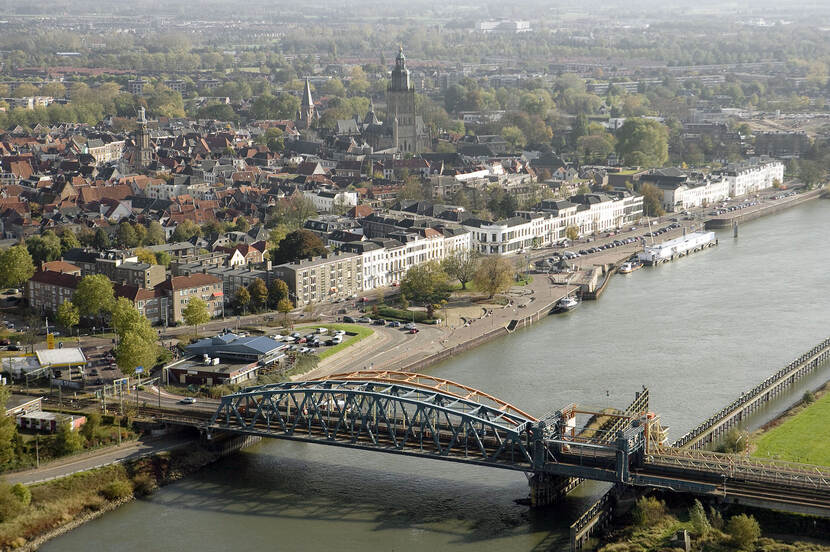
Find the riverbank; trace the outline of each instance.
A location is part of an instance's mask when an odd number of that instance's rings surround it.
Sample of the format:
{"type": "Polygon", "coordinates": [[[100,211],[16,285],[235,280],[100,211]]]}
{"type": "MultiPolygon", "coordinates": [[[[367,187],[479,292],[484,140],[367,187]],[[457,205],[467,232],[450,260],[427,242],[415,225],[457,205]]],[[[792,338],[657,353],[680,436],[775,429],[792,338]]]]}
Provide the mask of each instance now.
{"type": "Polygon", "coordinates": [[[830,381],[814,392],[806,392],[804,397],[778,417],[765,424],[750,436],[750,453],[757,457],[801,462],[830,467],[830,426],[827,422],[830,418],[830,381]]]}
{"type": "Polygon", "coordinates": [[[29,486],[31,493],[31,503],[11,518],[0,523],[0,550],[10,550],[35,551],[46,542],[75,529],[139,497],[148,495],[156,488],[170,484],[196,472],[237,448],[210,450],[197,445],[187,450],[180,449],[162,452],[155,455],[80,472],[68,476],[29,486]]]}

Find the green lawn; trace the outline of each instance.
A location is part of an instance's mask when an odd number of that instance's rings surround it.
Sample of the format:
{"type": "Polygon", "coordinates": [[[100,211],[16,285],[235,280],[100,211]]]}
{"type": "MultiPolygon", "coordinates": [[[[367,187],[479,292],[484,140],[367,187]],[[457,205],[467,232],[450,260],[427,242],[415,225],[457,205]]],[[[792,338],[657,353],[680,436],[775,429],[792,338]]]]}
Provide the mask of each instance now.
{"type": "Polygon", "coordinates": [[[753,455],[762,458],[770,458],[807,463],[817,465],[830,466],[830,407],[830,393],[825,393],[822,397],[779,425],[764,433],[757,439],[757,448],[753,455]]]}
{"type": "Polygon", "coordinates": [[[318,324],[314,325],[298,327],[294,330],[301,333],[312,330],[319,327],[323,327],[329,329],[329,335],[336,330],[343,330],[347,332],[346,339],[338,345],[322,347],[318,349],[319,353],[314,353],[322,360],[352,345],[373,334],[374,330],[369,327],[353,324],[318,324]]]}

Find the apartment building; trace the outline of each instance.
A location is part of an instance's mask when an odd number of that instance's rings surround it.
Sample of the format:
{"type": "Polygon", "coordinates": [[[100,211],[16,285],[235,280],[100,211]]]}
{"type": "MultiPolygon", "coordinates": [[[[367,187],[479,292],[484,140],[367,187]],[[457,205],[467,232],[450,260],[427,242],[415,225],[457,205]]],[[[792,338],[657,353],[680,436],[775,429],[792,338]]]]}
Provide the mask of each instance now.
{"type": "Polygon", "coordinates": [[[194,274],[189,276],[170,276],[155,288],[168,298],[167,324],[179,323],[183,320],[182,312],[187,306],[190,299],[194,297],[199,297],[207,303],[208,311],[212,317],[222,316],[224,312],[223,289],[222,279],[216,276],[207,274],[194,274]]]}
{"type": "Polygon", "coordinates": [[[775,180],[783,184],[784,174],[784,166],[782,162],[763,158],[753,158],[745,163],[731,165],[718,173],[729,182],[731,197],[739,197],[773,187],[775,180]]]}
{"type": "Polygon", "coordinates": [[[274,277],[281,279],[288,284],[290,297],[297,307],[347,298],[362,291],[363,273],[362,256],[352,253],[341,253],[336,255],[331,255],[302,260],[298,262],[279,265],[273,268],[274,277]]]}

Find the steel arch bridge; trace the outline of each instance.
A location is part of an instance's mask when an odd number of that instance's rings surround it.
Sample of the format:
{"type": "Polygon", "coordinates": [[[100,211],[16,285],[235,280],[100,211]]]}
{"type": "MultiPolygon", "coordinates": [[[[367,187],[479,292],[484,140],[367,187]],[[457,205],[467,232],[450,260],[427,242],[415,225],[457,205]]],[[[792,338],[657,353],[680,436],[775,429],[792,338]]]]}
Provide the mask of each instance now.
{"type": "Polygon", "coordinates": [[[531,437],[538,420],[512,405],[480,391],[451,381],[420,374],[386,371],[382,372],[361,371],[330,376],[323,380],[288,382],[252,387],[224,397],[208,426],[210,430],[227,430],[276,438],[282,438],[467,462],[525,471],[531,470],[534,463],[531,437]]]}

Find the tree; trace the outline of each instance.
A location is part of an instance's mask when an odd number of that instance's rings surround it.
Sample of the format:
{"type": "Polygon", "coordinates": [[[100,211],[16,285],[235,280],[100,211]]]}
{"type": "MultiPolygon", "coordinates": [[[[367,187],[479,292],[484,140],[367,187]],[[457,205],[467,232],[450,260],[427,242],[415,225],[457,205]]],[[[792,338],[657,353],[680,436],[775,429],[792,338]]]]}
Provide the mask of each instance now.
{"type": "Polygon", "coordinates": [[[473,280],[478,290],[488,294],[488,298],[492,298],[495,294],[505,291],[510,288],[513,280],[514,268],[511,262],[502,256],[489,256],[482,259],[474,276],[473,280]]]}
{"type": "Polygon", "coordinates": [[[270,213],[273,218],[278,224],[282,223],[290,228],[299,229],[307,219],[317,214],[317,212],[312,200],[301,193],[297,193],[287,199],[281,201],[278,205],[271,209],[270,213]]]}
{"type": "Polygon", "coordinates": [[[74,453],[82,449],[83,445],[80,434],[72,429],[69,420],[60,423],[56,434],[55,443],[56,452],[60,455],[65,455],[74,453]]]}
{"type": "Polygon", "coordinates": [[[472,280],[478,267],[480,256],[477,251],[465,250],[459,250],[453,255],[444,259],[442,263],[442,266],[447,275],[458,280],[461,284],[462,290],[466,290],[466,284],[472,280]]]}
{"type": "Polygon", "coordinates": [[[427,317],[432,318],[435,306],[450,299],[451,289],[447,275],[436,260],[414,266],[407,271],[401,282],[401,293],[406,295],[409,299],[421,304],[427,308],[427,317]]]}
{"type": "Polygon", "coordinates": [[[153,265],[157,264],[157,259],[155,254],[151,251],[143,248],[139,248],[134,251],[134,254],[138,257],[139,261],[148,264],[153,265]]]}
{"type": "Polygon", "coordinates": [[[574,241],[579,238],[579,226],[571,225],[566,228],[566,236],[569,240],[574,241]]]}
{"type": "Polygon", "coordinates": [[[668,130],[664,125],[654,120],[634,117],[627,119],[617,132],[617,153],[625,164],[651,167],[664,165],[668,159],[668,130]]]}
{"type": "Polygon", "coordinates": [[[86,414],[87,421],[80,428],[81,435],[88,441],[92,441],[95,437],[98,429],[101,423],[101,415],[97,412],[93,411],[86,414]]]}
{"type": "Polygon", "coordinates": [[[78,308],[80,315],[92,317],[111,310],[115,303],[113,284],[105,275],[97,274],[85,276],[78,284],[74,297],[74,303],[78,308]]]}
{"type": "Polygon", "coordinates": [[[124,374],[130,375],[134,374],[135,370],[138,366],[142,366],[148,371],[154,366],[158,355],[158,347],[154,341],[148,341],[141,334],[129,332],[120,338],[116,351],[116,362],[124,374]]]}
{"type": "Polygon", "coordinates": [[[636,524],[642,527],[653,526],[659,523],[666,515],[666,503],[654,497],[641,496],[636,502],[633,513],[636,524]]]}
{"type": "Polygon", "coordinates": [[[14,417],[6,415],[6,405],[11,393],[9,386],[0,386],[0,467],[8,467],[15,459],[16,454],[17,428],[14,417]]]}
{"type": "Polygon", "coordinates": [[[277,311],[283,314],[284,318],[283,324],[287,325],[288,318],[288,314],[292,311],[294,307],[291,301],[287,298],[283,298],[278,302],[277,307],[277,311]]]}
{"type": "Polygon", "coordinates": [[[733,545],[737,548],[746,550],[751,549],[756,540],[760,537],[761,533],[759,525],[753,517],[745,514],[742,514],[731,517],[726,527],[726,531],[730,538],[733,545]]]}
{"type": "Polygon", "coordinates": [[[102,228],[98,228],[95,233],[93,240],[93,246],[100,251],[102,251],[110,248],[111,244],[109,236],[102,228]]]}
{"type": "Polygon", "coordinates": [[[663,194],[659,188],[650,182],[646,182],[640,187],[640,192],[643,196],[643,204],[644,214],[647,216],[662,216],[665,212],[662,205],[663,194]]]}
{"type": "Polygon", "coordinates": [[[153,221],[147,226],[147,233],[144,241],[145,245],[160,245],[165,243],[165,231],[159,222],[153,221]]]}
{"type": "Polygon", "coordinates": [[[135,308],[130,300],[124,297],[120,297],[115,303],[112,309],[111,319],[112,327],[121,340],[128,334],[134,334],[149,342],[154,342],[156,338],[156,333],[153,329],[148,319],[135,308]]]}
{"type": "Polygon", "coordinates": [[[80,242],[75,234],[72,230],[68,228],[64,228],[60,235],[61,250],[62,254],[71,249],[80,247],[80,242]]]}
{"type": "Polygon", "coordinates": [[[49,230],[40,236],[32,236],[26,240],[26,246],[35,264],[52,261],[59,259],[61,255],[61,241],[53,231],[49,230]]]}
{"type": "Polygon", "coordinates": [[[238,308],[240,308],[243,312],[246,312],[248,306],[251,302],[251,297],[250,293],[246,287],[240,287],[235,294],[234,301],[238,308]]]}
{"type": "Polygon", "coordinates": [[[512,125],[502,128],[501,134],[504,139],[511,147],[511,151],[516,151],[517,148],[521,148],[526,145],[527,141],[522,131],[518,126],[512,125]]]}
{"type": "Polygon", "coordinates": [[[198,224],[188,219],[186,219],[176,227],[171,237],[174,242],[188,241],[195,236],[201,236],[201,229],[198,224]]]}
{"type": "Polygon", "coordinates": [[[27,248],[22,245],[17,245],[0,252],[0,286],[7,287],[16,287],[31,278],[35,271],[33,260],[27,248]]]}
{"type": "Polygon", "coordinates": [[[155,254],[155,258],[158,264],[163,266],[168,267],[172,260],[170,256],[166,251],[160,251],[155,254]]]}
{"type": "Polygon", "coordinates": [[[250,302],[254,310],[257,311],[265,307],[268,299],[268,289],[264,281],[260,278],[256,278],[249,284],[247,288],[250,298],[250,302]]]}
{"type": "Polygon", "coordinates": [[[289,297],[289,289],[287,283],[280,279],[273,280],[268,289],[268,305],[272,308],[276,308],[281,300],[289,297]]]}
{"type": "Polygon", "coordinates": [[[700,501],[695,499],[693,504],[689,511],[689,519],[697,535],[705,537],[711,529],[711,526],[707,518],[706,513],[700,501]]]}
{"type": "Polygon", "coordinates": [[[66,300],[58,306],[56,315],[58,324],[71,332],[72,327],[76,326],[80,320],[80,316],[78,308],[70,300],[66,300]]]}
{"type": "Polygon", "coordinates": [[[211,317],[208,308],[207,303],[199,297],[192,297],[188,302],[187,306],[183,309],[182,314],[185,324],[194,326],[194,334],[198,335],[198,325],[203,324],[209,321],[211,317]]]}
{"type": "Polygon", "coordinates": [[[824,171],[819,163],[811,160],[804,159],[799,162],[799,169],[798,174],[800,179],[810,188],[811,188],[820,183],[824,177],[824,171]]]}
{"type": "Polygon", "coordinates": [[[294,262],[301,259],[309,258],[327,253],[327,250],[318,236],[309,230],[301,229],[290,233],[280,242],[278,248],[272,250],[271,259],[274,264],[280,264],[294,262]]]}
{"type": "Polygon", "coordinates": [[[135,247],[138,243],[138,242],[135,230],[129,222],[124,221],[119,224],[116,234],[118,243],[121,247],[130,248],[135,247]]]}
{"type": "Polygon", "coordinates": [[[250,224],[244,216],[240,216],[236,221],[235,230],[242,232],[247,232],[250,228],[250,224]]]}

